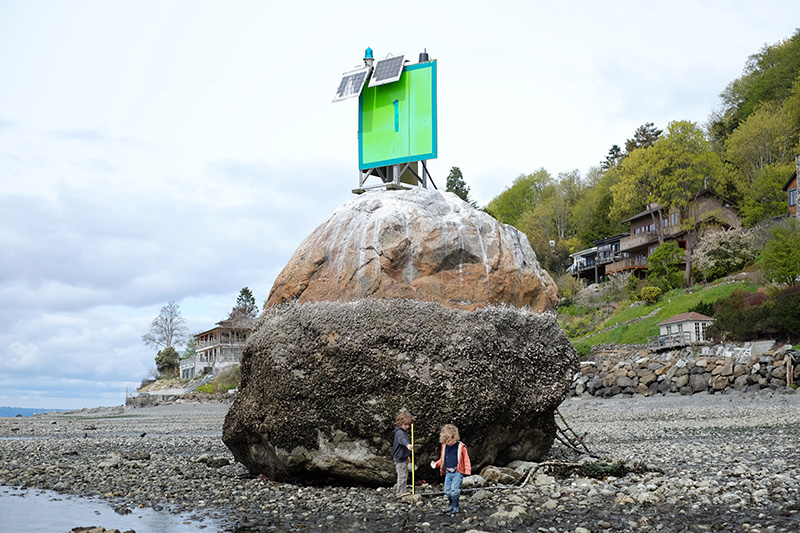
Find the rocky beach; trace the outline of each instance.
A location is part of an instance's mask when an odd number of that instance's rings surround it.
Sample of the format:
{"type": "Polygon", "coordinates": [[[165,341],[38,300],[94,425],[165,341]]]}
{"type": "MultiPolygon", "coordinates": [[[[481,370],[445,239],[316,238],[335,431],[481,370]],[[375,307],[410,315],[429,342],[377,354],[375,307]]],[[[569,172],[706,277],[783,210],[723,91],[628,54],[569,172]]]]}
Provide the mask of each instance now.
{"type": "MultiPolygon", "coordinates": [[[[148,507],[190,517],[183,522],[199,531],[525,531],[547,533],[748,531],[753,532],[791,532],[800,530],[800,464],[797,457],[800,438],[800,394],[766,389],[756,393],[698,394],[604,399],[589,397],[568,399],[558,409],[572,430],[580,436],[591,454],[581,454],[558,441],[541,463],[512,463],[512,469],[483,472],[484,483],[475,475],[465,485],[461,515],[444,516],[440,484],[417,486],[416,494],[397,501],[389,488],[361,486],[308,486],[249,476],[245,468],[235,462],[220,438],[228,403],[173,403],[145,408],[108,408],[0,419],[0,485],[50,490],[67,495],[98,497],[122,516],[148,507]]],[[[74,527],[117,527],[112,523],[75,523],[74,527]]]]}

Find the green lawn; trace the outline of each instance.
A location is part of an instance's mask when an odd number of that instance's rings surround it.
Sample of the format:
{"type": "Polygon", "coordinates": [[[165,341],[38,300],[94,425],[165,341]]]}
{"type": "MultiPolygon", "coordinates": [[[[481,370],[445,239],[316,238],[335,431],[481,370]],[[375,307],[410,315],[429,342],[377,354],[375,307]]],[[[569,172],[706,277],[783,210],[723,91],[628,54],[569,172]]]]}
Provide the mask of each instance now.
{"type": "Polygon", "coordinates": [[[673,290],[663,295],[655,304],[636,307],[625,307],[607,320],[600,329],[604,329],[618,324],[617,328],[592,336],[587,336],[571,340],[577,347],[579,343],[590,347],[599,344],[617,343],[622,344],[636,344],[646,342],[649,336],[654,336],[659,334],[658,324],[663,321],[677,314],[688,312],[690,308],[701,302],[712,302],[729,295],[736,290],[743,290],[754,293],[759,287],[748,281],[744,281],[723,285],[695,286],[690,293],[687,289],[673,290]],[[653,316],[631,324],[625,323],[633,319],[646,316],[657,309],[653,316]]]}

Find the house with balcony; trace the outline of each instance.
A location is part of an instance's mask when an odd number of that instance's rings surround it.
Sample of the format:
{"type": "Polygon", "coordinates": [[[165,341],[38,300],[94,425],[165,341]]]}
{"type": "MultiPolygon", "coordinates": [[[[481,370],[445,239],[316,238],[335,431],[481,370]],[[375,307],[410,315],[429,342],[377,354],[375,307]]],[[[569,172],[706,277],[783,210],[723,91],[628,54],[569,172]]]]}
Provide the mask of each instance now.
{"type": "Polygon", "coordinates": [[[195,335],[196,345],[195,357],[182,360],[180,364],[180,374],[182,379],[190,379],[203,374],[211,374],[216,373],[225,368],[240,363],[245,343],[254,329],[255,319],[247,317],[238,317],[219,322],[214,328],[195,335]]]}
{"type": "Polygon", "coordinates": [[[606,273],[631,271],[638,277],[642,278],[646,276],[648,257],[664,242],[675,242],[682,250],[687,248],[687,240],[692,239],[696,242],[708,232],[718,231],[722,229],[741,227],[741,221],[738,215],[738,209],[727,199],[708,189],[703,189],[694,195],[683,209],[673,208],[667,211],[655,203],[648,205],[645,210],[623,221],[631,225],[629,234],[621,239],[618,253],[613,261],[605,266],[606,273]]]}
{"type": "Polygon", "coordinates": [[[790,217],[798,218],[797,211],[797,183],[798,169],[800,169],[800,155],[797,155],[795,159],[796,163],[796,167],[794,172],[782,189],[783,192],[787,193],[788,212],[790,217]]]}
{"type": "Polygon", "coordinates": [[[628,235],[628,233],[622,233],[617,235],[596,241],[592,242],[594,247],[571,254],[572,264],[568,267],[567,272],[580,281],[584,280],[587,284],[598,283],[606,280],[606,265],[613,262],[619,258],[620,244],[622,238],[628,235]]]}

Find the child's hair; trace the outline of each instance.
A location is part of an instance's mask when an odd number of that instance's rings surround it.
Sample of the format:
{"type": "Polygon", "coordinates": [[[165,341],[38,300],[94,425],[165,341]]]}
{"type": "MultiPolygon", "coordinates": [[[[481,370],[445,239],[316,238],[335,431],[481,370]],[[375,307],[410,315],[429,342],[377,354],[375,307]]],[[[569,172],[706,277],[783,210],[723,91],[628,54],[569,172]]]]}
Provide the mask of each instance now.
{"type": "Polygon", "coordinates": [[[447,424],[442,427],[440,434],[440,443],[447,444],[451,445],[455,443],[460,440],[459,430],[455,425],[451,424],[447,424]]]}
{"type": "Polygon", "coordinates": [[[401,411],[396,415],[395,425],[399,427],[404,424],[413,424],[414,419],[410,412],[406,411],[401,411]]]}

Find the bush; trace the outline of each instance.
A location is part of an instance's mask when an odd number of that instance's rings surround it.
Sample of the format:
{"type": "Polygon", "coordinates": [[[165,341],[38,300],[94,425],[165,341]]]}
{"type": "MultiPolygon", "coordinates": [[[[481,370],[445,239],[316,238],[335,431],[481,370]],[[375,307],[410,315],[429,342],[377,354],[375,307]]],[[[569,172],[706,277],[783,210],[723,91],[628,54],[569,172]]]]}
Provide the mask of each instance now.
{"type": "Polygon", "coordinates": [[[641,290],[644,284],[644,282],[635,276],[630,276],[627,281],[625,290],[628,295],[630,299],[635,301],[641,299],[641,290]]]}
{"type": "Polygon", "coordinates": [[[591,345],[587,342],[583,341],[581,342],[577,342],[573,344],[574,348],[575,348],[578,355],[579,359],[585,358],[591,351],[591,345]]]}
{"type": "Polygon", "coordinates": [[[652,285],[660,287],[663,292],[683,286],[683,278],[679,268],[685,259],[685,251],[678,247],[675,242],[669,242],[660,245],[647,259],[648,275],[648,282],[652,285]]]}
{"type": "Polygon", "coordinates": [[[705,236],[694,250],[692,260],[693,265],[699,276],[707,282],[713,281],[726,275],[744,268],[746,264],[756,258],[760,249],[759,243],[754,232],[744,229],[731,229],[724,231],[718,231],[705,236]]]}
{"type": "Polygon", "coordinates": [[[649,286],[641,289],[641,293],[640,294],[641,300],[648,304],[654,304],[660,298],[662,294],[662,290],[657,287],[649,286]]]}
{"type": "Polygon", "coordinates": [[[714,302],[709,302],[701,301],[696,304],[688,309],[689,312],[694,312],[710,317],[712,317],[714,313],[714,302]]]}
{"type": "Polygon", "coordinates": [[[241,381],[241,370],[239,365],[233,365],[220,372],[218,376],[211,381],[196,388],[195,390],[202,393],[213,394],[223,393],[229,390],[238,388],[241,381]]]}
{"type": "Polygon", "coordinates": [[[562,276],[557,280],[558,294],[560,298],[567,298],[571,299],[580,291],[581,287],[580,282],[571,275],[567,274],[562,276]]]}
{"type": "Polygon", "coordinates": [[[155,359],[158,370],[163,373],[168,373],[175,369],[180,359],[180,355],[173,346],[169,346],[159,351],[155,359]]]}
{"type": "Polygon", "coordinates": [[[800,224],[795,220],[790,220],[784,225],[775,227],[771,232],[772,237],[767,243],[763,252],[763,270],[767,278],[778,283],[793,285],[797,284],[800,277],[800,224]]]}
{"type": "Polygon", "coordinates": [[[749,341],[761,338],[785,338],[791,340],[800,338],[800,287],[790,287],[771,298],[763,292],[753,293],[738,291],[718,301],[715,307],[715,322],[708,330],[708,335],[716,341],[724,340],[749,341]]]}

